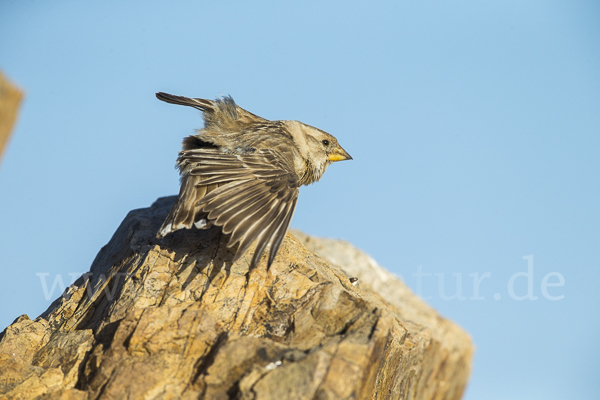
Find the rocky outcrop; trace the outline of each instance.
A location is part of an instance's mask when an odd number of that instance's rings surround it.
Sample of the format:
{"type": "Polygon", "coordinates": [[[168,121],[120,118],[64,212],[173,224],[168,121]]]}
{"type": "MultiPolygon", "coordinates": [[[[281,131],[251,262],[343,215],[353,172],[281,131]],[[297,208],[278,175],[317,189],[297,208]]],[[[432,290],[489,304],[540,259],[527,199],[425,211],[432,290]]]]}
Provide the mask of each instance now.
{"type": "Polygon", "coordinates": [[[7,143],[12,129],[17,118],[18,111],[23,95],[21,91],[15,87],[5,78],[0,71],[0,159],[1,159],[4,149],[7,143]]]}
{"type": "Polygon", "coordinates": [[[264,260],[256,269],[248,270],[253,251],[232,265],[230,261],[234,253],[219,229],[179,231],[159,241],[154,236],[173,203],[174,197],[160,199],[150,208],[131,211],[109,242],[97,256],[91,268],[36,320],[21,316],[3,332],[0,341],[0,392],[4,398],[87,399],[137,398],[264,399],[460,399],[467,381],[473,349],[469,336],[414,296],[402,282],[378,266],[371,258],[344,242],[312,238],[297,232],[288,234],[271,268],[267,272],[264,260]]]}

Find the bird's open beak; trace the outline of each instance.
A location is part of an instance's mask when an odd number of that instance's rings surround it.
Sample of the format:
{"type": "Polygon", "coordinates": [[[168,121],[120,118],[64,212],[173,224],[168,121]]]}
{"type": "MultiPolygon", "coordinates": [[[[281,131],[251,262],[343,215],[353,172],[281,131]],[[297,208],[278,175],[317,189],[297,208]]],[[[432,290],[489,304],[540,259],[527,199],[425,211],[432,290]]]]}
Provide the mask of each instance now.
{"type": "Polygon", "coordinates": [[[352,160],[352,158],[345,150],[338,146],[337,146],[329,153],[328,157],[330,161],[334,161],[352,160]]]}

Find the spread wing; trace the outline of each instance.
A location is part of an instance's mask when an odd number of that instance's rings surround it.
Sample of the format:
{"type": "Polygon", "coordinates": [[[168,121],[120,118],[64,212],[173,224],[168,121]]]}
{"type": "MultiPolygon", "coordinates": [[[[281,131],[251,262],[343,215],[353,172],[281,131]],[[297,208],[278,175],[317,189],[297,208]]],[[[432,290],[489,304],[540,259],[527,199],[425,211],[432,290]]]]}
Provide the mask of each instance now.
{"type": "Polygon", "coordinates": [[[285,159],[290,159],[270,150],[258,150],[253,153],[241,154],[222,154],[217,149],[202,148],[181,151],[179,159],[190,177],[199,178],[196,186],[201,193],[206,186],[217,187],[202,197],[195,205],[216,225],[221,226],[224,234],[231,234],[228,247],[240,243],[233,261],[240,258],[248,249],[253,242],[257,242],[255,251],[251,264],[251,268],[257,265],[266,247],[271,246],[268,263],[269,268],[284,238],[294,212],[299,192],[299,180],[293,168],[285,159]]]}

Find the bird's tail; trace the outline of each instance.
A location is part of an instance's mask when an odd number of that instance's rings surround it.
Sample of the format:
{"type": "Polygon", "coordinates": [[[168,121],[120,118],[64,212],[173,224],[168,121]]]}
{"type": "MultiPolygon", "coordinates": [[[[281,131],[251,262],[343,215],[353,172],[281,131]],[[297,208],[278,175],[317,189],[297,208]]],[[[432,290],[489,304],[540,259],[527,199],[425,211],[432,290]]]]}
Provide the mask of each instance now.
{"type": "Polygon", "coordinates": [[[169,103],[179,105],[189,106],[197,109],[201,111],[206,112],[212,113],[214,110],[213,102],[209,100],[196,98],[189,98],[187,97],[174,95],[162,92],[157,92],[156,97],[160,100],[169,103]]]}
{"type": "Polygon", "coordinates": [[[172,104],[188,106],[199,110],[203,112],[203,117],[207,128],[213,127],[220,131],[236,131],[239,127],[235,124],[240,123],[259,123],[268,121],[236,105],[235,101],[229,96],[224,96],[215,100],[210,100],[198,98],[190,98],[183,96],[174,95],[162,92],[157,92],[156,97],[160,100],[172,104]]]}

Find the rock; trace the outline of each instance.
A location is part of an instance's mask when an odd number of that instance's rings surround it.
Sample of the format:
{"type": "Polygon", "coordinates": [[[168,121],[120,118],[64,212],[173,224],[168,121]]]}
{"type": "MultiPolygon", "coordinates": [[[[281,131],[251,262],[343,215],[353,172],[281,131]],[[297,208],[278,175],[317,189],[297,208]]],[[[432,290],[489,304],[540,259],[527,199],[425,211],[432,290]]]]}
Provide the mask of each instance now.
{"type": "Polygon", "coordinates": [[[161,198],[151,207],[130,212],[107,245],[98,254],[89,272],[80,278],[34,322],[23,315],[3,332],[0,339],[0,398],[23,399],[195,398],[208,399],[460,399],[467,381],[473,349],[469,336],[453,323],[444,319],[410,292],[403,283],[377,265],[371,258],[344,242],[312,238],[298,232],[288,234],[269,272],[264,259],[253,271],[248,269],[253,250],[233,265],[230,261],[235,251],[226,247],[227,239],[218,229],[179,231],[160,240],[154,236],[176,198],[161,198]]]}
{"type": "Polygon", "coordinates": [[[5,147],[7,143],[12,129],[17,118],[18,110],[20,104],[23,96],[22,92],[11,84],[0,71],[0,160],[1,158],[5,147]]]}

